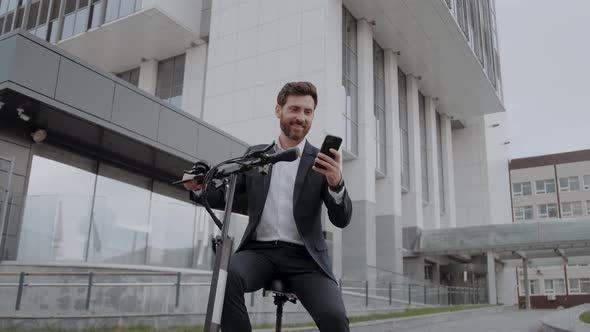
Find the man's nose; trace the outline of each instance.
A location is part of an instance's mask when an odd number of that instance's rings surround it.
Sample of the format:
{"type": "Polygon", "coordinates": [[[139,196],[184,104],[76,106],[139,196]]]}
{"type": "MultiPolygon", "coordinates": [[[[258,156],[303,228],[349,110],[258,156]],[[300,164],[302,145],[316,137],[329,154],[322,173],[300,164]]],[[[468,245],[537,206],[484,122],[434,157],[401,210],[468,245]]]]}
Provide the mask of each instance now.
{"type": "Polygon", "coordinates": [[[296,114],[296,120],[300,122],[305,122],[306,118],[305,120],[305,114],[304,116],[303,112],[299,112],[301,113],[296,114]]]}

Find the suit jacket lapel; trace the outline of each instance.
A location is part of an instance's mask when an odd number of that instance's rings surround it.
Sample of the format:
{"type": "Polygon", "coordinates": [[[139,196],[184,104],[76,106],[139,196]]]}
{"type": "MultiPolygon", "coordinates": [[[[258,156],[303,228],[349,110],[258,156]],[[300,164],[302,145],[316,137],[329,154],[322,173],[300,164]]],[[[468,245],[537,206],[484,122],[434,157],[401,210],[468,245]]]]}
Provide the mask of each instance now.
{"type": "Polygon", "coordinates": [[[314,163],[315,157],[313,150],[310,144],[306,142],[303,153],[302,154],[295,181],[293,197],[293,206],[295,207],[302,190],[303,185],[308,172],[311,168],[312,164],[314,163]]]}

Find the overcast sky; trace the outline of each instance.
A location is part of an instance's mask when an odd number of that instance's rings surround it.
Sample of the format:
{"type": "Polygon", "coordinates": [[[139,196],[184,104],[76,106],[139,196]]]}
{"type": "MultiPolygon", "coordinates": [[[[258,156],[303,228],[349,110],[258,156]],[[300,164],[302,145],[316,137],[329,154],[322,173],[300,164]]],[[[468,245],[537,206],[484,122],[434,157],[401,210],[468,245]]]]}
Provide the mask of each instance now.
{"type": "Polygon", "coordinates": [[[497,18],[505,101],[510,132],[510,157],[515,158],[543,154],[563,152],[582,149],[590,149],[590,0],[496,0],[497,18]]]}

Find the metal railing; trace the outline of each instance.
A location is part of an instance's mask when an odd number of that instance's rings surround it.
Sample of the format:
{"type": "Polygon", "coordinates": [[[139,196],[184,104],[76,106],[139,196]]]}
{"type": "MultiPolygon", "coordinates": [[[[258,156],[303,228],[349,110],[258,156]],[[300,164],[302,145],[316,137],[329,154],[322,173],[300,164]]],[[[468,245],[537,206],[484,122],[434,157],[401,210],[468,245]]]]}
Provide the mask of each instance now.
{"type": "Polygon", "coordinates": [[[427,280],[417,280],[396,272],[375,266],[367,265],[368,271],[368,280],[356,280],[343,278],[339,280],[339,284],[340,292],[359,293],[364,296],[364,303],[365,307],[369,307],[371,299],[376,302],[386,303],[390,306],[395,304],[404,305],[432,306],[447,305],[480,304],[487,303],[487,289],[484,287],[472,287],[443,285],[431,282],[427,280]]]}
{"type": "MultiPolygon", "coordinates": [[[[155,272],[86,271],[82,272],[0,272],[0,278],[5,278],[15,277],[14,282],[0,282],[0,287],[17,287],[16,296],[14,300],[14,309],[17,311],[21,310],[24,294],[27,288],[59,287],[68,288],[72,287],[85,288],[85,310],[90,311],[94,289],[102,287],[173,287],[175,308],[179,307],[182,287],[210,287],[210,282],[195,282],[183,281],[183,276],[202,274],[197,272],[155,272]],[[110,277],[145,277],[147,276],[171,278],[163,281],[140,282],[97,280],[97,278],[110,277]],[[40,280],[36,277],[44,278],[61,277],[81,277],[82,281],[71,282],[61,281],[56,282],[40,280]]],[[[486,291],[480,288],[462,287],[453,287],[422,283],[400,283],[379,281],[340,279],[338,283],[341,294],[345,292],[349,295],[364,297],[364,306],[368,308],[372,300],[379,305],[428,306],[476,304],[486,303],[486,291]]],[[[253,306],[254,297],[253,292],[251,300],[253,306]]],[[[10,301],[5,296],[3,301],[10,301]]]]}
{"type": "MultiPolygon", "coordinates": [[[[17,277],[18,281],[13,283],[8,282],[0,283],[0,287],[17,287],[17,294],[15,300],[15,311],[20,310],[24,291],[28,287],[86,287],[85,309],[89,311],[92,297],[92,292],[95,287],[144,287],[175,286],[175,307],[179,307],[181,293],[180,292],[182,286],[190,286],[197,287],[210,286],[210,282],[182,282],[183,272],[111,272],[89,271],[87,272],[0,272],[0,277],[9,277],[13,276],[17,277]],[[174,279],[166,282],[96,282],[94,278],[101,276],[143,276],[174,277],[174,279]],[[59,276],[68,277],[86,277],[86,282],[27,282],[27,277],[35,277],[54,277],[59,276]]],[[[199,273],[184,273],[184,275],[195,275],[199,273]]]]}
{"type": "Polygon", "coordinates": [[[387,302],[389,306],[396,304],[426,306],[453,305],[480,304],[487,303],[487,297],[485,289],[477,287],[463,287],[416,283],[372,282],[365,280],[361,280],[339,279],[339,287],[341,294],[346,291],[350,293],[358,293],[363,295],[365,300],[364,304],[367,308],[372,300],[382,302],[387,302]]]}

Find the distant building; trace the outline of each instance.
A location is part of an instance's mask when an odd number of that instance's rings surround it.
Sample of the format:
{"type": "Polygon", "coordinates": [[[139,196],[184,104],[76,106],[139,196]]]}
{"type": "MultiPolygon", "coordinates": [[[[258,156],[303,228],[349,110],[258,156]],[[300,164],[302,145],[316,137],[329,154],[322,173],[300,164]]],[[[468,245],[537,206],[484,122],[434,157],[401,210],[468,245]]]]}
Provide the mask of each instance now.
{"type": "MultiPolygon", "coordinates": [[[[513,211],[513,219],[515,223],[534,220],[559,223],[561,219],[590,218],[590,149],[578,151],[513,159],[509,163],[513,211]]],[[[529,268],[531,302],[532,308],[555,308],[559,306],[570,306],[590,302],[590,267],[586,264],[568,264],[564,262],[561,266],[544,267],[542,266],[529,268]]],[[[523,271],[519,268],[519,288],[521,299],[524,295],[524,290],[522,286],[523,271]]]]}

